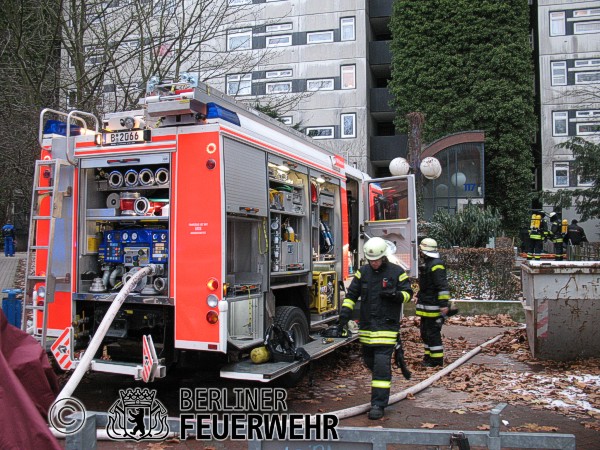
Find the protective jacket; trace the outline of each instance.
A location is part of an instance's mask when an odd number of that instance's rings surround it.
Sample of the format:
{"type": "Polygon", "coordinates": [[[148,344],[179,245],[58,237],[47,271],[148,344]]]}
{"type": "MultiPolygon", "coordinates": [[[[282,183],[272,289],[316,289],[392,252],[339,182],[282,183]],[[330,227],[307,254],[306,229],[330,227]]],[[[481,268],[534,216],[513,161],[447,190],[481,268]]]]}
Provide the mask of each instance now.
{"type": "Polygon", "coordinates": [[[431,318],[436,318],[441,316],[440,309],[448,306],[450,295],[445,266],[440,258],[436,258],[426,257],[424,266],[420,268],[419,287],[418,302],[416,306],[416,315],[431,318]]]}
{"type": "Polygon", "coordinates": [[[14,230],[14,226],[11,224],[7,224],[3,226],[2,231],[3,237],[7,238],[8,237],[14,238],[15,234],[14,230]]]}
{"type": "Polygon", "coordinates": [[[401,305],[410,301],[413,292],[407,273],[399,266],[386,261],[375,271],[369,264],[362,266],[356,273],[349,287],[343,303],[340,318],[340,323],[346,323],[350,317],[357,300],[361,298],[359,330],[359,339],[361,343],[368,345],[386,345],[395,346],[400,324],[401,305]]]}

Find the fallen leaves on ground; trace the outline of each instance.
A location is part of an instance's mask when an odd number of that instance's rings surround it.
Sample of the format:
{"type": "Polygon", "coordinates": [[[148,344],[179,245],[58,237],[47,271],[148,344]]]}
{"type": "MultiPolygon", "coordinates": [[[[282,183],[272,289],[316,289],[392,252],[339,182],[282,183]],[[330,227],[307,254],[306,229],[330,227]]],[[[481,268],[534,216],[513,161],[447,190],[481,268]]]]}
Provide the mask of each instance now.
{"type": "MultiPolygon", "coordinates": [[[[526,330],[507,315],[489,316],[481,315],[466,317],[457,315],[450,318],[449,323],[454,325],[505,328],[502,337],[495,343],[481,349],[480,355],[501,356],[499,361],[507,364],[477,364],[472,361],[455,369],[434,384],[453,391],[466,393],[468,397],[464,404],[451,412],[458,414],[465,412],[487,412],[498,403],[505,403],[555,411],[563,415],[580,419],[586,427],[595,429],[600,418],[600,358],[568,362],[544,361],[533,358],[529,349],[526,330]]],[[[313,373],[314,386],[307,386],[306,381],[289,392],[290,397],[307,403],[324,398],[337,401],[356,394],[364,393],[370,384],[371,375],[362,361],[360,344],[355,342],[331,356],[314,362],[313,373]]],[[[402,391],[432,376],[432,371],[421,367],[423,347],[419,330],[419,318],[412,316],[403,318],[401,333],[405,354],[405,359],[413,374],[411,381],[405,381],[399,369],[393,366],[392,394],[402,391]]],[[[446,365],[458,359],[476,347],[464,338],[444,338],[444,348],[446,365]]],[[[414,399],[414,394],[408,394],[406,399],[414,399]]],[[[496,330],[489,337],[496,335],[496,330]]]]}

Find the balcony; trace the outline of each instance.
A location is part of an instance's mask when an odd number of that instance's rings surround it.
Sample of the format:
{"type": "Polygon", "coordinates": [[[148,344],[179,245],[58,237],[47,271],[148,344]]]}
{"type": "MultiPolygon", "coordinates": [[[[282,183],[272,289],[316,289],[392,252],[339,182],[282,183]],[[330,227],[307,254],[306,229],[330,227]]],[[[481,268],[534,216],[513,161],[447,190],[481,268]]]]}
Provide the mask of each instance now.
{"type": "Polygon", "coordinates": [[[383,162],[383,161],[388,162],[397,157],[407,157],[408,140],[407,135],[395,135],[393,136],[372,136],[370,139],[370,158],[372,163],[383,162]]]}
{"type": "Polygon", "coordinates": [[[376,65],[391,65],[391,54],[390,47],[391,41],[373,41],[369,43],[369,62],[371,66],[376,65]]]}
{"type": "Polygon", "coordinates": [[[371,18],[390,17],[392,13],[392,8],[393,0],[370,0],[369,5],[369,14],[371,18]]]}

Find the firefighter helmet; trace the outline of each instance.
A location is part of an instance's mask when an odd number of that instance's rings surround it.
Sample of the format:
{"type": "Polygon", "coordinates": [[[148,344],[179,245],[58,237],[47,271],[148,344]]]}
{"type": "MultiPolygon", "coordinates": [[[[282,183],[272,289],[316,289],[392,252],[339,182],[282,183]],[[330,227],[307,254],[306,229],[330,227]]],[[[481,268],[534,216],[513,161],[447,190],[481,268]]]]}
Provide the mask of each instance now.
{"type": "Polygon", "coordinates": [[[557,213],[555,212],[551,212],[548,217],[552,221],[556,219],[557,219],[557,213]]]}
{"type": "Polygon", "coordinates": [[[433,258],[439,258],[438,247],[437,243],[434,239],[428,238],[424,238],[421,242],[419,246],[420,249],[424,254],[433,258]]]}
{"type": "Polygon", "coordinates": [[[364,246],[364,252],[366,259],[371,261],[380,259],[384,256],[387,251],[388,246],[383,238],[377,237],[372,237],[364,246]]]}

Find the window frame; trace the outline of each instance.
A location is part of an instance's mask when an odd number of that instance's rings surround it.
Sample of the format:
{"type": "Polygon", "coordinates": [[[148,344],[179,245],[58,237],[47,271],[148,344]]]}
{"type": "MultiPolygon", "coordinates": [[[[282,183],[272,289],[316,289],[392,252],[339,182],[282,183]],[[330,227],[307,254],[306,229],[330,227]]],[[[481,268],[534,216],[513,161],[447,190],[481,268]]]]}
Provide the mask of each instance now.
{"type": "Polygon", "coordinates": [[[335,88],[335,82],[333,78],[322,78],[318,79],[311,79],[307,80],[307,91],[311,92],[322,91],[333,91],[335,88]],[[311,88],[310,85],[312,83],[320,83],[320,86],[316,88],[311,88]],[[327,83],[328,87],[323,87],[323,83],[327,83]]]}
{"type": "Polygon", "coordinates": [[[576,35],[592,34],[596,34],[600,33],[600,20],[595,20],[593,21],[584,21],[574,22],[573,30],[573,34],[576,35]],[[593,25],[596,27],[591,30],[587,30],[581,29],[585,27],[585,26],[593,25]]]}
{"type": "Polygon", "coordinates": [[[291,46],[292,44],[292,35],[290,34],[284,34],[282,35],[266,36],[265,45],[268,48],[284,47],[291,46]],[[278,39],[282,39],[280,38],[286,38],[287,41],[288,39],[288,43],[278,43],[274,44],[270,43],[270,40],[278,39]]]}
{"type": "Polygon", "coordinates": [[[562,161],[558,162],[554,161],[553,164],[553,187],[559,188],[566,187],[570,187],[570,163],[562,161]],[[566,183],[558,183],[558,178],[557,171],[566,169],[566,175],[560,176],[566,178],[566,183]]]}
{"type": "Polygon", "coordinates": [[[252,95],[252,73],[244,73],[242,74],[230,74],[226,75],[226,91],[227,95],[231,96],[235,96],[252,95]],[[230,92],[230,83],[234,82],[238,82],[238,88],[236,93],[230,92]],[[243,82],[249,82],[247,87],[245,87],[242,91],[241,87],[243,82]],[[250,89],[248,93],[239,93],[246,89],[250,89]],[[237,77],[237,80],[233,79],[237,77]]]}
{"type": "Polygon", "coordinates": [[[265,78],[268,79],[284,78],[288,78],[293,76],[293,70],[291,69],[281,69],[277,70],[270,70],[265,72],[265,78]],[[283,73],[286,73],[289,72],[289,75],[283,73]]]}
{"type": "Polygon", "coordinates": [[[335,131],[333,126],[320,126],[318,127],[307,127],[305,130],[305,134],[309,137],[315,140],[330,139],[334,139],[335,137],[335,131]],[[326,130],[331,132],[331,136],[311,136],[310,133],[312,131],[317,131],[317,130],[321,131],[325,131],[326,130]]]}
{"type": "Polygon", "coordinates": [[[290,81],[278,81],[280,82],[265,83],[265,90],[266,94],[276,95],[277,94],[285,94],[292,93],[292,82],[290,81]],[[278,86],[283,86],[285,85],[288,89],[286,91],[282,91],[280,92],[271,90],[269,89],[278,86]]]}
{"type": "Polygon", "coordinates": [[[340,17],[340,41],[356,41],[356,20],[354,15],[349,17],[340,17]],[[344,30],[349,30],[347,29],[351,29],[352,38],[344,38],[344,30]],[[349,23],[344,24],[345,21],[349,23]]]}
{"type": "Polygon", "coordinates": [[[328,30],[324,31],[307,32],[306,37],[306,43],[309,44],[317,44],[330,43],[334,42],[334,32],[331,30],[328,30]],[[326,35],[331,36],[325,40],[311,41],[311,37],[317,36],[318,35],[326,35]]]}
{"type": "Polygon", "coordinates": [[[227,51],[236,51],[251,50],[253,46],[252,43],[252,35],[253,37],[252,29],[240,29],[228,31],[227,36],[227,51]],[[231,39],[237,37],[241,37],[245,35],[248,39],[243,43],[247,42],[247,46],[243,46],[241,44],[234,48],[232,48],[231,39]]]}
{"type": "Polygon", "coordinates": [[[274,33],[286,31],[292,31],[293,29],[293,24],[291,23],[280,23],[282,24],[277,24],[267,25],[265,31],[268,33],[274,33]]]}
{"type": "Polygon", "coordinates": [[[576,123],[576,135],[579,136],[596,136],[600,135],[600,121],[596,121],[598,122],[580,122],[576,123]],[[582,131],[581,132],[580,127],[586,127],[584,126],[589,126],[598,127],[598,130],[594,131],[582,131]]]}
{"type": "Polygon", "coordinates": [[[341,89],[344,90],[356,89],[356,64],[351,64],[349,65],[342,65],[341,64],[340,69],[341,89]],[[351,68],[352,82],[352,86],[346,86],[344,80],[345,80],[344,73],[346,68],[351,68]]]}
{"type": "Polygon", "coordinates": [[[252,4],[252,0],[228,0],[228,5],[231,6],[240,6],[248,4],[252,4]]]}
{"type": "Polygon", "coordinates": [[[568,123],[568,111],[552,111],[552,135],[558,137],[565,136],[569,136],[568,123]],[[565,124],[565,132],[563,133],[557,132],[557,123],[564,120],[565,124]]]}
{"type": "Polygon", "coordinates": [[[574,77],[576,86],[577,85],[585,85],[596,84],[600,83],[600,70],[595,70],[597,71],[587,71],[575,72],[575,77],[574,77]],[[599,79],[596,81],[582,81],[578,79],[581,76],[585,76],[587,75],[588,76],[593,75],[591,76],[595,76],[599,79]]]}
{"type": "Polygon", "coordinates": [[[357,122],[357,113],[342,113],[340,116],[340,136],[342,139],[357,138],[357,128],[356,130],[357,122]],[[352,133],[349,134],[345,133],[345,118],[352,118],[352,133]]]}
{"type": "Polygon", "coordinates": [[[564,61],[551,61],[551,86],[567,86],[567,62],[563,60],[564,61]],[[556,81],[559,77],[559,76],[554,73],[560,69],[563,73],[560,77],[564,79],[564,82],[560,82],[556,81]]]}
{"type": "Polygon", "coordinates": [[[565,11],[551,11],[549,14],[549,36],[564,36],[566,33],[566,15],[565,11]]]}

